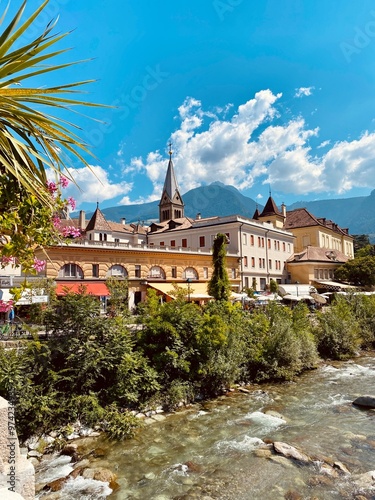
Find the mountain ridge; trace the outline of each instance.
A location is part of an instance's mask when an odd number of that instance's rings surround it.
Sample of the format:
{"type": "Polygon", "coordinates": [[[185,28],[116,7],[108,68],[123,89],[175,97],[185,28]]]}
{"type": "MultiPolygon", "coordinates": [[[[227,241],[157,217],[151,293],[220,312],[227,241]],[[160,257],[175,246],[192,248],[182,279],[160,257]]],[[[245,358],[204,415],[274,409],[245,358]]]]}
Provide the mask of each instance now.
{"type": "MultiPolygon", "coordinates": [[[[350,234],[367,234],[375,239],[375,189],[368,196],[354,197],[349,198],[326,200],[317,200],[305,202],[296,202],[287,207],[287,211],[299,208],[305,208],[316,217],[324,217],[333,221],[343,228],[348,228],[350,234]]],[[[183,199],[185,206],[185,215],[192,218],[196,217],[198,213],[203,217],[224,216],[238,214],[251,219],[257,206],[261,212],[263,207],[251,198],[241,194],[234,186],[226,185],[220,182],[215,182],[208,185],[195,188],[185,193],[183,199]]],[[[135,222],[141,222],[148,223],[159,220],[159,200],[148,203],[108,207],[101,210],[108,220],[119,221],[124,217],[128,223],[135,222]]],[[[87,217],[91,217],[92,213],[87,213],[87,217]]]]}

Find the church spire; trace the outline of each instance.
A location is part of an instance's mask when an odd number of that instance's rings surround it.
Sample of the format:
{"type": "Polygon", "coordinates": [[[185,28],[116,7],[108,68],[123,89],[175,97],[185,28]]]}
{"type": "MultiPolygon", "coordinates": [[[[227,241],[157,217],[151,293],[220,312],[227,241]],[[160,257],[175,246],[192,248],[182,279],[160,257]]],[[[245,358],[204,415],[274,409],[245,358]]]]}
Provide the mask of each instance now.
{"type": "Polygon", "coordinates": [[[161,200],[159,204],[159,218],[160,222],[171,219],[184,217],[184,205],[181,196],[179,192],[172,159],[172,144],[169,142],[169,161],[162,194],[161,200]]]}

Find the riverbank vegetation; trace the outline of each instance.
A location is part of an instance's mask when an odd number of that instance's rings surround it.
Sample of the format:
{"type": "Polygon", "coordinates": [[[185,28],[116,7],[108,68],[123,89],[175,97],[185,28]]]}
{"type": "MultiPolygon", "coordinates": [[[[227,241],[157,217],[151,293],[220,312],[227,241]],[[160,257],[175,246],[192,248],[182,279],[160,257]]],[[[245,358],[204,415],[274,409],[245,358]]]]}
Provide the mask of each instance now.
{"type": "Polygon", "coordinates": [[[344,359],[355,355],[359,349],[373,348],[375,341],[375,296],[338,296],[333,304],[323,312],[311,314],[303,303],[292,310],[272,302],[264,309],[251,312],[243,311],[239,305],[224,301],[214,301],[202,308],[185,300],[184,293],[177,290],[175,300],[161,304],[154,292],[150,291],[147,302],[140,304],[137,325],[128,324],[135,319],[120,314],[114,317],[101,317],[96,299],[84,292],[77,294],[69,293],[60,300],[54,300],[42,315],[47,334],[46,338],[27,341],[18,349],[6,350],[0,346],[0,394],[16,404],[18,431],[22,440],[33,434],[59,428],[77,420],[88,426],[98,425],[112,437],[119,438],[132,435],[139,423],[134,413],[139,410],[161,406],[171,411],[181,403],[214,396],[234,384],[258,382],[269,380],[291,380],[303,371],[316,367],[321,358],[344,359]]]}

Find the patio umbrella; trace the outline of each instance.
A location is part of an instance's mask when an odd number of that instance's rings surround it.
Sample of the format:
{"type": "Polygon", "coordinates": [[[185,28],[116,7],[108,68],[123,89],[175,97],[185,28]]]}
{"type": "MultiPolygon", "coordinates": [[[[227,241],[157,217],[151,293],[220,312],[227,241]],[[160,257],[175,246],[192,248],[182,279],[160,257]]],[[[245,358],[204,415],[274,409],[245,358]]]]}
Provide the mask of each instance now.
{"type": "Polygon", "coordinates": [[[316,302],[320,304],[326,304],[327,302],[327,298],[317,293],[312,293],[311,295],[316,302]]]}

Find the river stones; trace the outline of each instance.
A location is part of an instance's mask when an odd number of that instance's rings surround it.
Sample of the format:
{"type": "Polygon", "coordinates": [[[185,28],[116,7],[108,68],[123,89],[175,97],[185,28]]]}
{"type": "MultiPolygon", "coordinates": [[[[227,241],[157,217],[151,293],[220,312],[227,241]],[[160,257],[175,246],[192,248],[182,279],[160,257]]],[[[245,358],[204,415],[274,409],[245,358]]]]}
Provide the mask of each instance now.
{"type": "Polygon", "coordinates": [[[367,395],[359,397],[358,398],[354,400],[352,404],[358,406],[373,409],[375,409],[375,396],[367,395]]]}
{"type": "Polygon", "coordinates": [[[290,490],[286,492],[284,496],[285,500],[303,500],[303,498],[299,492],[292,490],[290,490]]]}
{"type": "Polygon", "coordinates": [[[353,475],[352,480],[356,487],[361,491],[373,490],[375,486],[375,470],[361,474],[353,475]]]}
{"type": "Polygon", "coordinates": [[[189,471],[198,473],[202,472],[202,467],[198,464],[192,461],[188,461],[183,464],[187,466],[189,471]]]}
{"type": "Polygon", "coordinates": [[[286,458],[290,458],[302,463],[307,464],[311,462],[311,459],[307,455],[300,451],[296,448],[286,443],[282,442],[274,442],[273,445],[275,451],[286,458]]]}
{"type": "Polygon", "coordinates": [[[339,461],[335,461],[333,465],[333,467],[337,469],[341,473],[345,475],[350,475],[350,472],[347,467],[343,463],[339,461]]]}
{"type": "Polygon", "coordinates": [[[67,477],[63,477],[55,480],[48,483],[44,486],[43,490],[51,490],[52,492],[56,492],[61,490],[63,485],[67,480],[67,477]]]}
{"type": "Polygon", "coordinates": [[[253,454],[258,457],[261,458],[270,458],[272,454],[271,450],[269,449],[263,448],[259,448],[255,450],[254,450],[253,454]]]}

